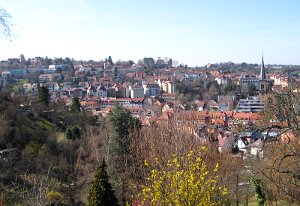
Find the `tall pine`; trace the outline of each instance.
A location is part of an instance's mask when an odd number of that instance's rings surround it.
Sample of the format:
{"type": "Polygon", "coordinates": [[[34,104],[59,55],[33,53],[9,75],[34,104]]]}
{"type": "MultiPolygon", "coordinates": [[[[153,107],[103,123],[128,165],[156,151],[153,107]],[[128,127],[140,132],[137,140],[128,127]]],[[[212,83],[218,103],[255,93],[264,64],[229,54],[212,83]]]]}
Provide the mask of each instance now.
{"type": "Polygon", "coordinates": [[[117,206],[118,202],[110,183],[109,182],[109,178],[106,169],[106,164],[104,160],[103,160],[96,170],[95,178],[90,189],[89,195],[88,198],[88,206],[117,206]]]}
{"type": "Polygon", "coordinates": [[[80,106],[79,98],[75,96],[75,97],[72,98],[72,102],[70,108],[72,113],[73,112],[80,112],[81,104],[80,106]]]}
{"type": "Polygon", "coordinates": [[[46,105],[47,106],[48,106],[51,98],[48,87],[44,86],[43,86],[39,88],[39,101],[46,105]]]}

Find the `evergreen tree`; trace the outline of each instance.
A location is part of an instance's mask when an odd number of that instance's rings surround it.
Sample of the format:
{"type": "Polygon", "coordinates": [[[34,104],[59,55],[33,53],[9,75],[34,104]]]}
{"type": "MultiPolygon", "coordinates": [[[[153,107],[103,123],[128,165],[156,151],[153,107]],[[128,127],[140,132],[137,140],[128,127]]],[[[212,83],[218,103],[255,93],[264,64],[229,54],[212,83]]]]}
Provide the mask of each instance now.
{"type": "Polygon", "coordinates": [[[115,133],[115,138],[118,145],[117,151],[119,155],[127,154],[128,152],[128,147],[130,142],[129,135],[129,131],[132,129],[136,129],[137,131],[140,129],[141,125],[140,121],[136,118],[132,117],[130,111],[126,109],[119,105],[114,105],[111,110],[109,114],[109,117],[114,129],[115,133]]]}
{"type": "Polygon", "coordinates": [[[88,198],[88,206],[116,206],[118,205],[117,198],[116,198],[113,190],[110,183],[109,182],[109,178],[106,169],[106,164],[104,160],[103,160],[101,165],[97,168],[94,181],[92,182],[92,186],[91,186],[88,198]]]}
{"type": "Polygon", "coordinates": [[[258,206],[263,206],[265,204],[266,198],[264,192],[263,194],[262,181],[259,179],[255,178],[252,180],[254,185],[256,195],[257,203],[258,206]]]}
{"type": "Polygon", "coordinates": [[[78,97],[74,97],[73,96],[72,101],[70,108],[72,112],[80,112],[81,104],[80,106],[79,98],[78,97]]]}
{"type": "Polygon", "coordinates": [[[39,101],[43,103],[47,106],[49,105],[50,99],[51,97],[50,96],[49,89],[47,87],[43,86],[39,88],[39,101]]]}

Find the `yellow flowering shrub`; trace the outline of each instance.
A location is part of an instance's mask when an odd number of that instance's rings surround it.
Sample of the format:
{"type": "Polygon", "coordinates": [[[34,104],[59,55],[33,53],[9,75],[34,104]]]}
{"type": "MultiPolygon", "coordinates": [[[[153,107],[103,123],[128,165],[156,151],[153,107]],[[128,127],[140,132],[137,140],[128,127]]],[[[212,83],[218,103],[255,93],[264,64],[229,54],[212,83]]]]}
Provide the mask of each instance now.
{"type": "Polygon", "coordinates": [[[218,162],[210,171],[206,164],[201,157],[201,152],[207,148],[202,148],[198,151],[191,151],[184,156],[172,155],[173,159],[169,160],[164,168],[159,165],[159,160],[154,162],[157,165],[150,165],[145,161],[145,166],[149,167],[150,174],[146,179],[146,183],[142,188],[141,197],[145,203],[155,206],[165,205],[180,206],[194,206],[225,205],[225,201],[228,188],[218,185],[218,178],[217,171],[219,166],[218,162]]]}

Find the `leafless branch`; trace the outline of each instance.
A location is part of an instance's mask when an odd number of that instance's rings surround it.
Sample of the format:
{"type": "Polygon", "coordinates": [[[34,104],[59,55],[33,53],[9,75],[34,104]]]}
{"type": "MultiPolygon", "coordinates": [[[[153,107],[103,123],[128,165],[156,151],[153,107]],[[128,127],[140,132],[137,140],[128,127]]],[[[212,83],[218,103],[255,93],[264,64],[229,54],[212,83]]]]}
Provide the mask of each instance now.
{"type": "Polygon", "coordinates": [[[7,39],[11,41],[12,35],[12,29],[11,31],[12,25],[11,20],[11,16],[6,10],[1,8],[0,11],[0,32],[1,36],[2,36],[7,39]]]}

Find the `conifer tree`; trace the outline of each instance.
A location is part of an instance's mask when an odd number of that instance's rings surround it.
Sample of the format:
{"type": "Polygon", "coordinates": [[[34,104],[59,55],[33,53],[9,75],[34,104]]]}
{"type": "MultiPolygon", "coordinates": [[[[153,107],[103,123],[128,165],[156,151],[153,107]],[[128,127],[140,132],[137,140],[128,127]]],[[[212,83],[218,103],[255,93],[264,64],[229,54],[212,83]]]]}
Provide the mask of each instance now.
{"type": "Polygon", "coordinates": [[[256,178],[255,179],[254,177],[253,182],[255,188],[257,203],[258,206],[263,206],[265,203],[266,197],[265,199],[265,194],[263,193],[262,184],[261,180],[256,178]]]}
{"type": "Polygon", "coordinates": [[[88,198],[88,206],[116,206],[118,205],[117,198],[116,198],[113,190],[110,183],[109,182],[109,178],[106,169],[106,164],[104,160],[103,160],[101,164],[102,165],[99,165],[96,171],[95,178],[90,189],[89,195],[88,198]]]}
{"type": "Polygon", "coordinates": [[[43,103],[44,103],[47,107],[49,103],[51,98],[49,91],[49,89],[47,87],[43,86],[39,88],[39,101],[43,103]]]}
{"type": "Polygon", "coordinates": [[[133,117],[128,109],[126,109],[119,105],[114,105],[111,110],[109,114],[109,117],[113,126],[115,134],[115,138],[118,145],[117,151],[118,155],[123,155],[128,153],[128,149],[130,141],[129,137],[130,129],[134,129],[139,130],[141,126],[141,122],[136,118],[133,117]]]}
{"type": "Polygon", "coordinates": [[[80,112],[80,108],[81,106],[79,100],[79,98],[78,97],[74,97],[73,96],[72,101],[70,108],[72,112],[80,112]]]}

